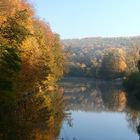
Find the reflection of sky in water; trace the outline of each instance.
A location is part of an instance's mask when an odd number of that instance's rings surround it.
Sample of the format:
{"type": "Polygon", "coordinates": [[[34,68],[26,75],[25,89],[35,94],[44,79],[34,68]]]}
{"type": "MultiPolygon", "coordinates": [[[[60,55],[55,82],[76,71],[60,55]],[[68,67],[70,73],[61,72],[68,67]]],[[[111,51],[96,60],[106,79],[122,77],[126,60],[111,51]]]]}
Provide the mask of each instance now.
{"type": "Polygon", "coordinates": [[[82,112],[78,111],[80,112],[72,112],[73,126],[72,128],[68,126],[66,122],[64,122],[63,127],[61,131],[61,137],[64,137],[64,139],[69,140],[73,140],[74,137],[78,139],[76,140],[138,140],[138,135],[134,133],[128,128],[127,123],[125,119],[125,114],[123,113],[105,113],[107,112],[100,113],[86,112],[82,112]]]}
{"type": "Polygon", "coordinates": [[[72,120],[71,124],[73,124],[73,128],[68,125],[68,121],[64,121],[63,126],[61,130],[60,139],[64,137],[64,140],[139,140],[138,135],[136,132],[136,126],[139,124],[135,124],[135,120],[133,120],[133,116],[135,116],[134,112],[131,117],[132,110],[126,107],[126,99],[125,94],[120,85],[111,83],[92,83],[84,82],[87,83],[81,82],[76,82],[72,84],[67,83],[64,87],[65,98],[66,108],[71,114],[70,116],[72,120]],[[132,124],[134,124],[132,128],[132,124]]]}

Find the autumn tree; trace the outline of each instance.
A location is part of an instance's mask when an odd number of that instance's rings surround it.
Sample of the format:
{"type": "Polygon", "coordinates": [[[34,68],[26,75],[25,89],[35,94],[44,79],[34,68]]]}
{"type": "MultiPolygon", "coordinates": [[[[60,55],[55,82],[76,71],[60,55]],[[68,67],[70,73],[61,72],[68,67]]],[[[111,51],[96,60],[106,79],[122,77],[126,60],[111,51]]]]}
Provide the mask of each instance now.
{"type": "Polygon", "coordinates": [[[18,67],[18,71],[20,70],[19,65],[21,68],[22,58],[21,60],[20,50],[21,52],[20,47],[23,41],[30,33],[28,29],[23,26],[23,23],[28,20],[27,19],[28,16],[27,11],[23,10],[25,11],[17,11],[17,13],[11,17],[8,16],[6,20],[7,21],[4,21],[0,28],[0,38],[1,58],[0,65],[1,77],[0,75],[1,83],[1,87],[4,87],[5,84],[5,87],[7,82],[7,87],[12,87],[9,89],[12,89],[13,81],[15,82],[16,81],[12,78],[16,76],[18,67]]]}
{"type": "Polygon", "coordinates": [[[48,24],[43,21],[36,20],[34,23],[35,30],[35,34],[37,41],[39,45],[39,51],[40,55],[38,60],[39,60],[38,66],[42,72],[40,74],[40,78],[43,79],[39,82],[41,82],[41,85],[45,86],[49,89],[53,89],[57,80],[63,75],[63,67],[65,62],[64,59],[64,54],[62,50],[62,46],[60,42],[59,36],[55,34],[53,34],[48,24]]]}
{"type": "Polygon", "coordinates": [[[22,0],[16,0],[16,2],[6,0],[8,1],[2,1],[3,6],[6,6],[2,10],[3,14],[1,14],[1,18],[4,19],[2,23],[0,25],[1,26],[0,31],[0,38],[1,46],[5,46],[9,47],[14,50],[15,50],[16,55],[17,53],[21,63],[21,68],[19,72],[16,76],[16,80],[18,89],[22,91],[24,89],[28,89],[27,92],[31,91],[34,89],[43,90],[47,89],[48,90],[54,90],[56,81],[63,75],[64,57],[63,51],[62,50],[62,46],[60,42],[59,36],[52,32],[51,29],[47,23],[36,18],[35,18],[33,9],[31,5],[26,1],[22,0]],[[7,9],[8,7],[10,8],[11,7],[12,12],[9,13],[7,9]]]}
{"type": "Polygon", "coordinates": [[[99,72],[99,73],[102,78],[109,79],[120,77],[125,71],[126,69],[125,56],[125,52],[121,49],[117,48],[113,48],[111,49],[106,51],[106,52],[103,58],[99,72]]]}
{"type": "Polygon", "coordinates": [[[125,52],[127,52],[126,55],[127,55],[126,59],[127,69],[128,73],[133,72],[138,70],[138,61],[140,58],[139,51],[140,53],[140,47],[139,43],[136,42],[132,44],[131,48],[130,48],[125,52]]]}

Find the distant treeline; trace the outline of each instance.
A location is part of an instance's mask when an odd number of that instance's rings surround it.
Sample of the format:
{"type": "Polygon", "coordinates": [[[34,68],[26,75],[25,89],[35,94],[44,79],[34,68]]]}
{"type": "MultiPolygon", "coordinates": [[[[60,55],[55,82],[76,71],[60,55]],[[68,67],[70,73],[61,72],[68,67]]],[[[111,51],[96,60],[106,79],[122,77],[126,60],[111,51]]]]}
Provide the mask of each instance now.
{"type": "Polygon", "coordinates": [[[94,38],[76,39],[62,40],[64,47],[65,52],[68,54],[69,60],[69,61],[67,65],[68,69],[66,76],[87,77],[92,77],[102,79],[114,79],[123,77],[128,74],[135,71],[138,71],[137,64],[138,59],[139,61],[140,37],[131,37],[125,38],[121,37],[119,38],[94,38]]]}

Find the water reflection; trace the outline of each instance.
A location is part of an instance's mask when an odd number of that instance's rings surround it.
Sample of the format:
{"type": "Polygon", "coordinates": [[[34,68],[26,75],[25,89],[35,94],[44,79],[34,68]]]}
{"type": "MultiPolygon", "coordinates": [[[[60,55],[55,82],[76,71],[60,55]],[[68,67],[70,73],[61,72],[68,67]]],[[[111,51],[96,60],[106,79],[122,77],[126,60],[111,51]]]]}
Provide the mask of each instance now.
{"type": "Polygon", "coordinates": [[[116,112],[114,111],[120,112],[124,111],[126,100],[125,92],[123,91],[122,86],[116,83],[106,82],[94,82],[87,84],[87,83],[85,84],[81,82],[78,83],[66,84],[64,87],[65,96],[64,96],[66,107],[67,110],[71,110],[76,111],[76,110],[87,111],[95,111],[99,112],[104,111],[111,111],[116,112]]]}
{"type": "Polygon", "coordinates": [[[80,79],[78,80],[68,80],[61,83],[61,85],[64,89],[64,93],[65,109],[69,114],[69,120],[65,121],[61,130],[60,138],[64,136],[64,140],[66,139],[71,140],[75,138],[78,140],[82,140],[86,139],[90,140],[95,139],[102,139],[106,140],[110,139],[117,140],[121,139],[134,140],[138,140],[138,135],[140,135],[140,101],[136,101],[136,99],[131,97],[125,96],[127,95],[124,90],[121,84],[117,82],[92,81],[80,79]],[[84,129],[89,128],[89,132],[84,129]],[[100,135],[102,132],[105,136],[100,135]],[[93,121],[95,123],[92,125],[93,121]],[[110,131],[112,133],[110,136],[110,131]],[[90,131],[90,129],[94,131],[90,131]],[[104,131],[101,130],[104,129],[104,131]]]}
{"type": "Polygon", "coordinates": [[[30,96],[21,100],[17,102],[14,102],[10,100],[6,100],[4,104],[4,100],[0,100],[0,139],[3,140],[56,140],[59,135],[62,122],[64,116],[63,109],[62,100],[60,96],[58,96],[58,94],[53,93],[49,95],[36,94],[36,96],[30,96]]]}
{"type": "Polygon", "coordinates": [[[26,96],[21,100],[14,102],[9,97],[5,99],[2,97],[0,97],[0,139],[3,140],[68,140],[91,140],[96,139],[103,140],[121,140],[125,139],[130,140],[138,140],[140,135],[140,101],[133,97],[128,96],[129,94],[125,93],[120,83],[98,81],[86,80],[71,80],[65,81],[60,83],[61,89],[61,94],[64,93],[64,98],[55,93],[47,95],[41,94],[36,94],[36,96],[26,96]],[[63,101],[65,105],[63,107],[63,101]]]}
{"type": "Polygon", "coordinates": [[[137,132],[140,137],[140,100],[139,100],[134,96],[132,95],[134,94],[126,94],[127,98],[126,107],[126,113],[127,119],[129,123],[129,127],[135,132],[137,132]]]}

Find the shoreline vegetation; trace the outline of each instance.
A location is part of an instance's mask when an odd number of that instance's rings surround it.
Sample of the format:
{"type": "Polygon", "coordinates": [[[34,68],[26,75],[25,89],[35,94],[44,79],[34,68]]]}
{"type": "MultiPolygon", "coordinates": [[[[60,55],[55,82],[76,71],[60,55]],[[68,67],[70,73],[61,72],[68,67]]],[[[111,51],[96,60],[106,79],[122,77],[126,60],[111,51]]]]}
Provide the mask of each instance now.
{"type": "Polygon", "coordinates": [[[56,83],[63,75],[64,71],[65,59],[65,54],[62,49],[62,43],[61,45],[59,34],[53,33],[48,23],[43,20],[39,19],[35,14],[35,10],[29,2],[25,0],[1,0],[0,5],[0,117],[0,125],[1,123],[0,132],[0,139],[17,139],[30,140],[28,139],[41,140],[43,139],[48,140],[57,139],[61,127],[62,121],[64,117],[63,106],[63,101],[62,94],[58,87],[56,83]]]}
{"type": "Polygon", "coordinates": [[[34,89],[39,91],[50,90],[55,90],[56,81],[60,79],[63,75],[64,71],[65,55],[62,49],[62,45],[60,41],[59,34],[53,33],[49,25],[44,21],[36,17],[34,8],[31,4],[24,0],[20,1],[16,0],[11,1],[7,1],[3,0],[1,3],[2,9],[0,12],[0,58],[0,89],[4,91],[13,91],[15,94],[14,89],[17,89],[22,92],[22,89],[26,89],[28,93],[29,92],[34,89]]]}

